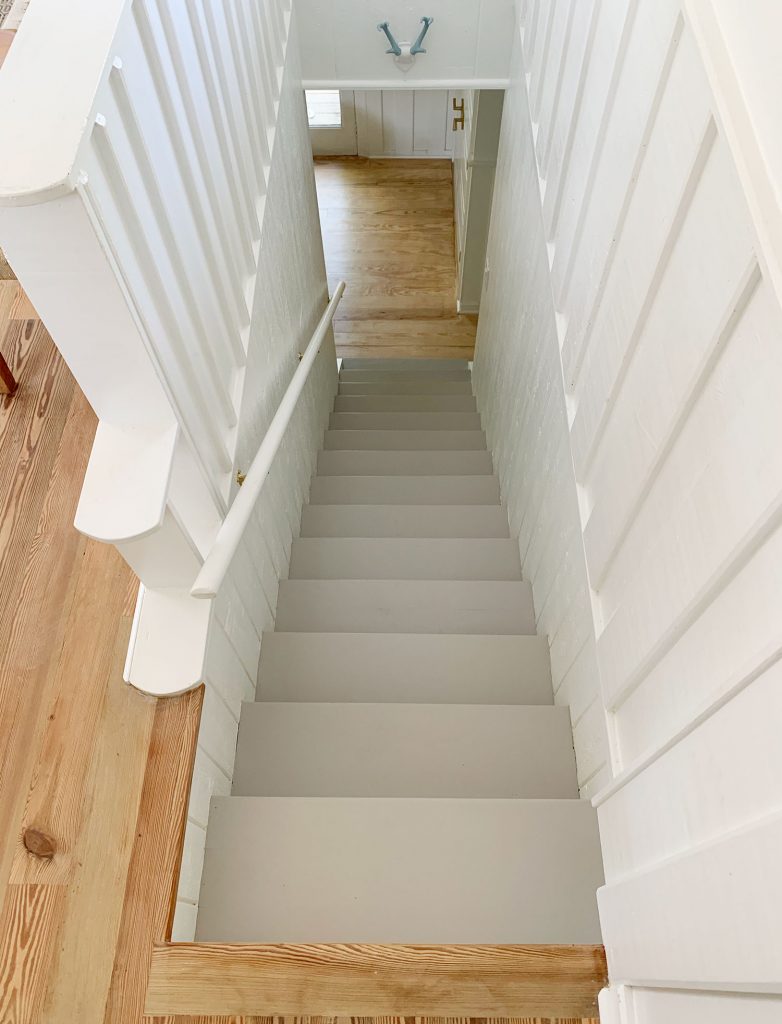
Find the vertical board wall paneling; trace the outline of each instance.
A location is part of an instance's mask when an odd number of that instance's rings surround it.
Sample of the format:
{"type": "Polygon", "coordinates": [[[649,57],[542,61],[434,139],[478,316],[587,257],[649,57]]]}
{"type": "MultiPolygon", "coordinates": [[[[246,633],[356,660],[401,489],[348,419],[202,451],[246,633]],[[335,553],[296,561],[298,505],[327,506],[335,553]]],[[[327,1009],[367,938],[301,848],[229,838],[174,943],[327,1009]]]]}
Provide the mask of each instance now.
{"type": "Polygon", "coordinates": [[[448,158],[452,145],[452,135],[449,116],[449,94],[444,90],[358,90],[354,92],[357,125],[358,155],[367,157],[434,158],[448,158]]]}
{"type": "MultiPolygon", "coordinates": [[[[768,128],[773,97],[748,78],[745,40],[772,36],[779,16],[769,8],[743,9],[735,64],[714,48],[696,6],[680,2],[530,0],[524,7],[505,110],[475,370],[479,398],[542,632],[548,633],[557,701],[570,704],[582,795],[597,795],[607,880],[599,901],[614,990],[604,1009],[624,1024],[742,1020],[763,1022],[782,1018],[782,939],[778,928],[781,791],[779,755],[782,565],[782,405],[780,401],[782,315],[768,225],[778,216],[763,175],[774,177],[773,139],[746,133],[768,128]],[[758,196],[772,204],[764,218],[758,196]]],[[[733,25],[731,0],[716,0],[713,17],[733,25]]],[[[730,54],[731,35],[719,41],[730,54]]]]}

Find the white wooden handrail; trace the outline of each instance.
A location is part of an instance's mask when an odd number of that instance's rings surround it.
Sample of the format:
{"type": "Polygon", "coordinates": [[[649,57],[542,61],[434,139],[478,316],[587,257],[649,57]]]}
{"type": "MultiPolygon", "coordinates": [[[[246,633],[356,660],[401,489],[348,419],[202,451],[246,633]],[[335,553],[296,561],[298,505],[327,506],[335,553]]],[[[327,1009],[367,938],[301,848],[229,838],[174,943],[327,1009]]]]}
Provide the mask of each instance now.
{"type": "Polygon", "coordinates": [[[252,462],[242,486],[228,512],[190,592],[193,597],[210,599],[216,596],[233,560],[259,497],[309,374],[331,323],[346,285],[345,281],[340,281],[324,313],[319,322],[252,462]]]}

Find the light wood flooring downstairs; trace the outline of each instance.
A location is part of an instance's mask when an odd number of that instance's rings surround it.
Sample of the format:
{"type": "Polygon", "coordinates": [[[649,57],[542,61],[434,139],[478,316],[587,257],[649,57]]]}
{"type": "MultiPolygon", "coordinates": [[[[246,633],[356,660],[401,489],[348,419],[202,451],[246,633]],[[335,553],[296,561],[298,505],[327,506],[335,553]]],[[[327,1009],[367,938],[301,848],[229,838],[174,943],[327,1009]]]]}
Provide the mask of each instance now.
{"type": "MultiPolygon", "coordinates": [[[[0,346],[20,385],[15,397],[0,397],[0,862],[0,1024],[296,1024],[445,1024],[444,1017],[276,1017],[218,1012],[197,991],[190,991],[191,1009],[174,1014],[144,1015],[153,956],[165,960],[185,947],[167,946],[203,690],[159,702],[143,696],[121,681],[137,582],[113,548],[80,537],[72,524],[97,420],[16,281],[0,281],[0,346]]],[[[155,999],[175,1000],[158,972],[155,999]]],[[[508,1024],[544,1024],[508,1016],[508,1024]]],[[[449,1019],[454,1024],[483,1018],[449,1019]]]]}
{"type": "Polygon", "coordinates": [[[330,290],[344,277],[348,284],[334,323],[338,356],[449,358],[473,359],[477,316],[456,314],[456,266],[452,164],[447,160],[410,159],[388,160],[354,157],[316,158],[315,171],[322,230],[330,290]]]}

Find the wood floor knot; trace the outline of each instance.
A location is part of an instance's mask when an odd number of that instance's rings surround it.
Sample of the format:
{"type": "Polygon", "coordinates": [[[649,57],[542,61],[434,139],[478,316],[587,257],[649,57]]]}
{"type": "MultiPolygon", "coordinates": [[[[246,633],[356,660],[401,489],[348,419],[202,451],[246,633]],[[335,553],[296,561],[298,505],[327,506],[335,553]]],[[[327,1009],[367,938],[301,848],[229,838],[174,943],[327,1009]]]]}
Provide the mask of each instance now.
{"type": "Polygon", "coordinates": [[[32,854],[39,858],[48,860],[53,858],[57,850],[56,840],[51,836],[41,830],[34,828],[26,828],[23,832],[22,837],[23,843],[26,849],[32,854]]]}

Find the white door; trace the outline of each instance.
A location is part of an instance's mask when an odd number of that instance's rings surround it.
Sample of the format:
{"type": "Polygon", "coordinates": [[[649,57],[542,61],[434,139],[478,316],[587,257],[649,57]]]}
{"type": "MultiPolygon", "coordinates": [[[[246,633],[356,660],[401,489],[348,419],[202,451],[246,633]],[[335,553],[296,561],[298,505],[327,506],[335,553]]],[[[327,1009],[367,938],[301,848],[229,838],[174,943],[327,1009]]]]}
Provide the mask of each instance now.
{"type": "Polygon", "coordinates": [[[350,90],[307,90],[305,94],[313,155],[357,155],[357,136],[354,92],[350,90]]]}

